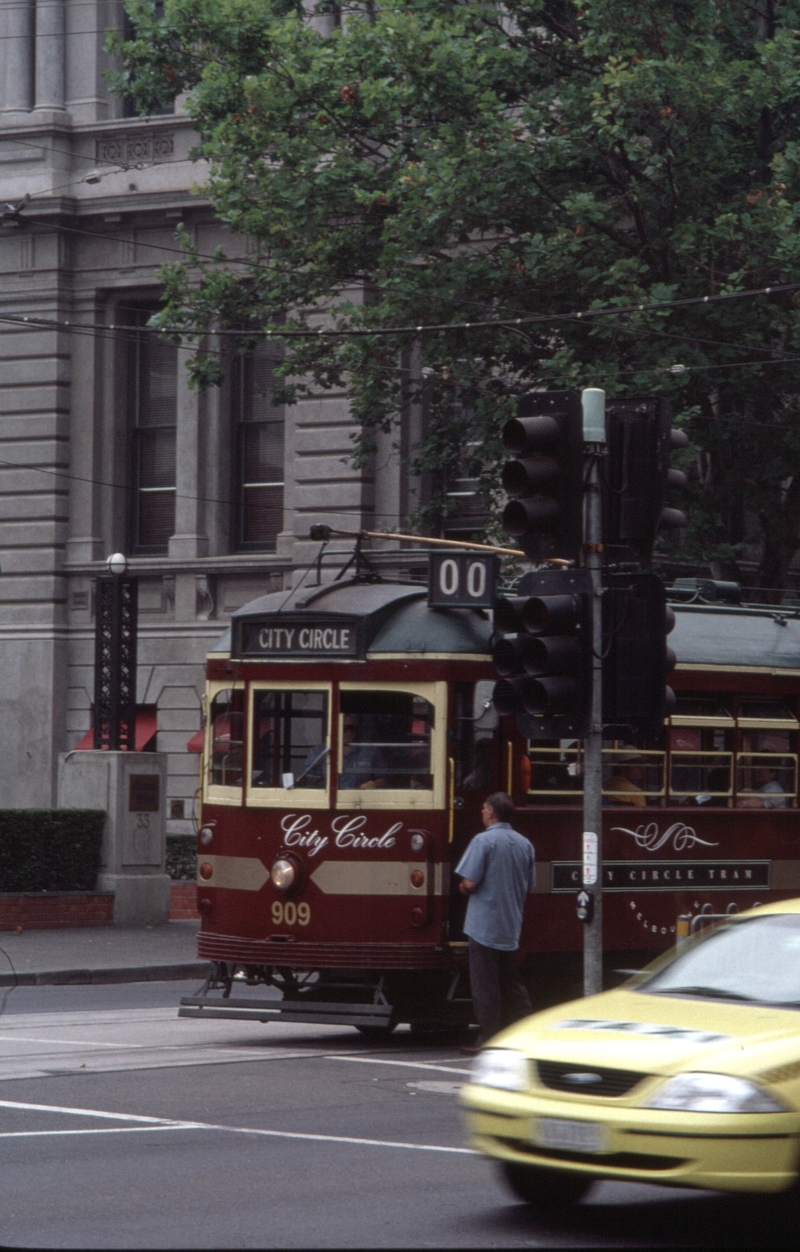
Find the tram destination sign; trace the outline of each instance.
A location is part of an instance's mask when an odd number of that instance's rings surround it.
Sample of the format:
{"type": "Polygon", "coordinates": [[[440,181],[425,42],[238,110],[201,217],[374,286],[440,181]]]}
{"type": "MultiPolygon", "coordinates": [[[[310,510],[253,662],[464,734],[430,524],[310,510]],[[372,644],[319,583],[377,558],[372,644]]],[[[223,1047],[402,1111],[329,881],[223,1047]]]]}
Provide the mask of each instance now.
{"type": "Polygon", "coordinates": [[[302,617],[282,614],[258,619],[244,620],[237,624],[239,635],[237,653],[242,656],[256,657],[305,658],[357,658],[360,654],[359,619],[354,617],[322,615],[316,617],[305,613],[302,617]]]}
{"type": "Polygon", "coordinates": [[[449,607],[490,608],[494,606],[496,585],[499,571],[499,558],[493,554],[451,550],[430,552],[429,560],[428,603],[433,608],[449,607]]]}
{"type": "MultiPolygon", "coordinates": [[[[704,890],[730,890],[768,889],[770,885],[770,860],[696,860],[666,861],[611,861],[602,863],[602,892],[704,890]]],[[[581,888],[583,881],[583,867],[580,861],[568,862],[552,862],[551,867],[551,892],[575,892],[581,888]]]]}

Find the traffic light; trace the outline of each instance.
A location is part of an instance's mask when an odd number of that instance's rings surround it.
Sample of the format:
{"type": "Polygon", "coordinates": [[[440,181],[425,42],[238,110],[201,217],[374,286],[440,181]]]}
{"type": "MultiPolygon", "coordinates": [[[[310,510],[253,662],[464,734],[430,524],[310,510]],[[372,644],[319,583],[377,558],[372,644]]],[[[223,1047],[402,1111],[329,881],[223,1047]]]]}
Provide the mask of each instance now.
{"type": "Polygon", "coordinates": [[[628,575],[612,574],[603,599],[603,721],[607,733],[617,732],[625,739],[637,734],[654,740],[663,732],[664,719],[674,705],[675,695],[667,685],[667,678],[675,663],[675,655],[667,644],[667,636],[675,625],[674,613],[667,603],[664,585],[656,575],[645,573],[628,575]]]}
{"type": "Polygon", "coordinates": [[[604,541],[606,548],[621,547],[631,549],[643,564],[649,565],[655,540],[659,529],[683,527],[687,518],[680,510],[665,507],[667,485],[686,486],[685,474],[669,465],[670,451],[675,448],[687,446],[688,439],[684,432],[671,427],[672,411],[669,402],[661,396],[641,400],[624,400],[609,402],[606,408],[607,447],[608,451],[606,481],[604,495],[604,541]]]}
{"type": "Polygon", "coordinates": [[[591,684],[590,578],[584,569],[550,569],[527,574],[521,579],[516,598],[499,600],[495,607],[495,629],[500,633],[493,649],[493,661],[500,677],[492,693],[495,706],[500,714],[516,714],[521,732],[530,738],[544,739],[582,737],[586,732],[591,684]]]}
{"type": "Polygon", "coordinates": [[[517,458],[506,463],[502,472],[502,484],[510,499],[503,512],[503,526],[531,559],[543,561],[555,557],[577,560],[582,541],[583,460],[583,419],[580,393],[576,391],[533,392],[520,399],[517,417],[508,421],[501,432],[505,448],[517,458]]]}

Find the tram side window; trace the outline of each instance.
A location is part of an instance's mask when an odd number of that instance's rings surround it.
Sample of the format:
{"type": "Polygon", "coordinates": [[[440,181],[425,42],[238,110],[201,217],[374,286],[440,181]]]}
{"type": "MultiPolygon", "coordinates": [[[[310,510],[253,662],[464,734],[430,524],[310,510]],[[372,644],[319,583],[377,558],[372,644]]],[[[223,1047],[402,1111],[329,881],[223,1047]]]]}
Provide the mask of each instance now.
{"type": "MultiPolygon", "coordinates": [[[[664,801],[664,752],[616,740],[607,740],[603,746],[603,802],[605,806],[627,805],[637,807],[661,806],[664,801]]],[[[535,804],[573,806],[580,805],[583,787],[583,752],[579,741],[571,738],[558,741],[529,741],[528,749],[527,783],[528,803],[535,804]]]]}
{"type": "Polygon", "coordinates": [[[669,804],[696,807],[727,807],[732,804],[734,791],[734,697],[730,694],[710,692],[695,692],[678,695],[670,720],[667,734],[669,750],[669,804]]]}
{"type": "Polygon", "coordinates": [[[367,691],[342,691],[340,697],[341,726],[338,783],[339,790],[405,789],[430,791],[433,787],[431,768],[431,733],[434,722],[434,706],[422,697],[404,692],[371,690],[367,691]]]}
{"type": "Polygon", "coordinates": [[[797,720],[794,708],[784,699],[763,697],[758,699],[741,699],[739,707],[740,740],[737,761],[737,807],[756,809],[783,809],[797,806],[797,720]]]}
{"type": "Polygon", "coordinates": [[[558,741],[529,741],[528,761],[529,769],[523,770],[528,782],[527,786],[529,803],[553,805],[579,805],[582,792],[582,756],[578,740],[567,739],[558,741]]]}
{"type": "Polygon", "coordinates": [[[216,693],[212,700],[210,713],[211,737],[210,784],[218,786],[242,786],[243,758],[244,691],[240,689],[226,689],[216,693]]]}
{"type": "Polygon", "coordinates": [[[282,788],[288,784],[299,789],[322,789],[327,785],[328,725],[327,691],[267,690],[254,692],[253,709],[251,786],[259,788],[282,788]]]}

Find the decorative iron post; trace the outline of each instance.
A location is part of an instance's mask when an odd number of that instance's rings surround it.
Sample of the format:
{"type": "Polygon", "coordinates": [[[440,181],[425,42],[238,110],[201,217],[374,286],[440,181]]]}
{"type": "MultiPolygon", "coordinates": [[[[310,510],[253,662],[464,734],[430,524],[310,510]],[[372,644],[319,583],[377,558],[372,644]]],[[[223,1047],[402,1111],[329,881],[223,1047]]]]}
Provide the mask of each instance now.
{"type": "Polygon", "coordinates": [[[109,573],[98,576],[96,584],[95,683],[94,704],[94,749],[135,751],[138,579],[125,577],[128,562],[122,554],[117,553],[107,559],[109,573]]]}

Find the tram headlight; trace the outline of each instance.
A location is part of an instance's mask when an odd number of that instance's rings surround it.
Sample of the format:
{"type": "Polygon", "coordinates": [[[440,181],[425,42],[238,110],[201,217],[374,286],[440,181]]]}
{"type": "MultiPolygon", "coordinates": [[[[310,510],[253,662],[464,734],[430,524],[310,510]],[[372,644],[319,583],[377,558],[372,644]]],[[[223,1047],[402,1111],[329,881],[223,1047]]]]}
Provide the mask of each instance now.
{"type": "Polygon", "coordinates": [[[278,858],[273,864],[271,870],[271,880],[276,889],[285,892],[291,889],[294,885],[297,879],[297,869],[294,863],[287,858],[278,858]]]}

